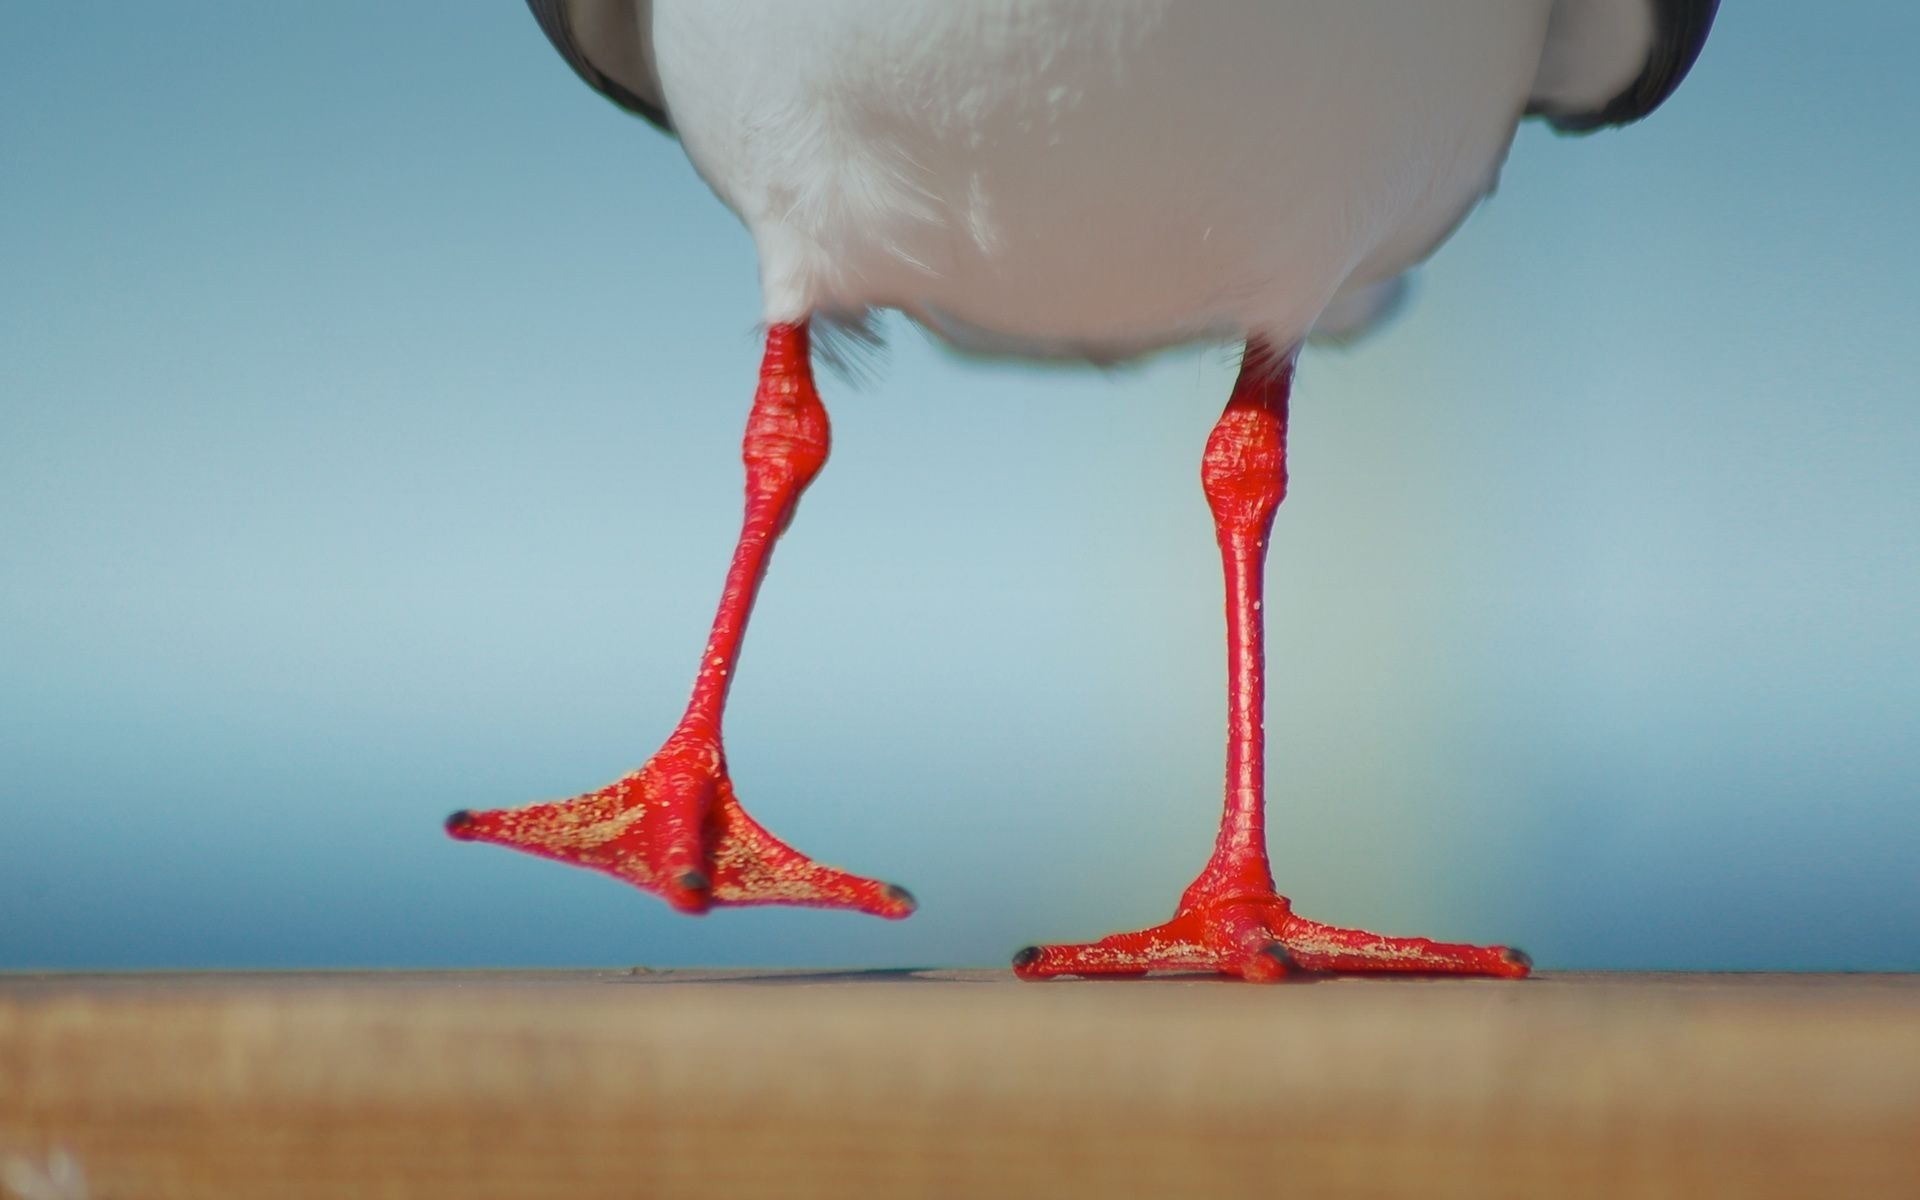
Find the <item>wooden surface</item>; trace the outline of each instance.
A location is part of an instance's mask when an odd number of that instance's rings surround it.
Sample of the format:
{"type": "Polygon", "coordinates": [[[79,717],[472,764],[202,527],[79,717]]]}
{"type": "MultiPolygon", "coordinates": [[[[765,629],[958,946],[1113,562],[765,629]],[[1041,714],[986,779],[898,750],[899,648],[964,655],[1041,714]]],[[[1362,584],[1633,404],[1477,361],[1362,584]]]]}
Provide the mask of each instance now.
{"type": "Polygon", "coordinates": [[[1259,987],[1206,980],[1017,984],[1005,972],[580,972],[0,975],[0,1197],[172,1197],[609,1197],[1141,1195],[1636,1197],[1920,1197],[1920,976],[1548,975],[1523,982],[1337,979],[1259,987]]]}

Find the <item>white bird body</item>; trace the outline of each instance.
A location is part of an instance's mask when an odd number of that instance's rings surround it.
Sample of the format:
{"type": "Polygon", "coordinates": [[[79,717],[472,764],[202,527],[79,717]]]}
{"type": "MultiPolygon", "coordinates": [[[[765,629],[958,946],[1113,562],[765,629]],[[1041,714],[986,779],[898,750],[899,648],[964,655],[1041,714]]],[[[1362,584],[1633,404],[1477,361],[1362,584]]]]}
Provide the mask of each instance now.
{"type": "MultiPolygon", "coordinates": [[[[1366,321],[1402,271],[1425,257],[1490,189],[1535,89],[1554,5],[1548,0],[1295,0],[1285,3],[1203,0],[654,0],[650,67],[693,165],[750,229],[759,250],[768,322],[898,307],[965,349],[1108,360],[1199,338],[1261,336],[1280,346],[1296,344],[1327,314],[1335,335],[1366,321]]],[[[1630,79],[1639,58],[1621,53],[1609,79],[1588,82],[1601,95],[1630,79]]]]}

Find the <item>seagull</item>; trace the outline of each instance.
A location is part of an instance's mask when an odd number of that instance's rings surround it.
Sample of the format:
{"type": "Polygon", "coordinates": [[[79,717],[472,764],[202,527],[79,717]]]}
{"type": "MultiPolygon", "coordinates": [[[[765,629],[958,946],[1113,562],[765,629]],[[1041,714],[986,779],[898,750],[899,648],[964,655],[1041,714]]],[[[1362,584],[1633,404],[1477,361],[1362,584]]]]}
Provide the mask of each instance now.
{"type": "Polygon", "coordinates": [[[963,353],[1113,363],[1196,341],[1244,346],[1237,382],[1202,451],[1201,477],[1224,567],[1228,686],[1225,804],[1213,852],[1165,924],[1085,942],[1027,946],[1012,961],[1021,979],[1203,971],[1265,983],[1298,972],[1410,972],[1525,977],[1532,965],[1521,950],[1381,935],[1301,917],[1272,881],[1265,840],[1263,573],[1271,526],[1286,491],[1286,426],[1296,358],[1306,340],[1358,338],[1397,308],[1406,272],[1430,256],[1492,189],[1520,121],[1533,116],[1571,133],[1638,122],[1673,94],[1703,48],[1718,0],[788,0],[528,0],[539,27],[580,77],[608,99],[677,139],[700,176],[747,227],[758,253],[766,343],[743,441],[747,493],[742,528],[684,717],[652,759],[613,785],[565,800],[451,815],[448,833],[609,873],[694,914],[717,906],[787,904],[905,917],[916,904],[904,888],[825,865],[788,846],[745,813],[727,770],[721,721],[748,619],[775,544],[829,453],[829,423],[811,371],[814,333],[860,331],[876,311],[896,309],[963,353]]]}

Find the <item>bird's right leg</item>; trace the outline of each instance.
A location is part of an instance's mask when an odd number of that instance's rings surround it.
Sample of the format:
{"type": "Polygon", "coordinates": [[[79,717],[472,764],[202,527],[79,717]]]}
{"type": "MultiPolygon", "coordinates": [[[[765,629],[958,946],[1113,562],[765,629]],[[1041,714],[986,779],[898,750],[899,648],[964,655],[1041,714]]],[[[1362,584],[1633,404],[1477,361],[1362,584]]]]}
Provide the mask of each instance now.
{"type": "Polygon", "coordinates": [[[1203,455],[1201,475],[1222,557],[1226,596],[1228,711],[1226,798],[1212,856],[1179,900],[1173,918],[1157,926],[1108,936],[1096,942],[1027,947],[1014,957],[1020,978],[1143,974],[1149,971],[1213,971],[1261,982],[1278,980],[1293,970],[1368,973],[1438,973],[1525,977],[1531,961],[1513,948],[1437,942],[1420,937],[1394,937],[1319,923],[1293,913],[1289,899],[1274,890],[1266,844],[1265,809],[1263,572],[1272,523],[1286,490],[1286,438],[1294,356],[1250,341],[1238,381],[1203,455]]]}
{"type": "Polygon", "coordinates": [[[700,913],[714,906],[773,904],[852,909],[894,919],[911,914],[915,902],[904,889],[816,863],[775,838],[748,816],[734,795],[721,740],[722,715],[746,625],[775,541],[791,519],[799,497],[824,464],[829,448],[829,424],[811,375],[808,329],[803,323],[770,327],[759,384],[743,441],[747,497],[741,532],[687,710],[661,749],[638,770],[604,788],[569,799],[513,809],[456,812],[447,822],[448,832],[458,839],[489,842],[611,874],[661,896],[681,912],[700,913]]]}

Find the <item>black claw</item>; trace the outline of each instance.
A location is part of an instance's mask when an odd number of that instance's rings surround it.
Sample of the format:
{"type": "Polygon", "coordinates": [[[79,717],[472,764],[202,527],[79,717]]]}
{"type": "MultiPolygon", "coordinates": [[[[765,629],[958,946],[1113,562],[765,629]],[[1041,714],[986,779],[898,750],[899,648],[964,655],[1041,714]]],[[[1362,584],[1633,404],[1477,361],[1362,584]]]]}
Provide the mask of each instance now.
{"type": "Polygon", "coordinates": [[[1528,969],[1532,969],[1533,961],[1525,951],[1518,948],[1506,948],[1503,953],[1503,958],[1506,963],[1528,969]]]}
{"type": "Polygon", "coordinates": [[[695,893],[705,893],[710,886],[709,877],[703,872],[696,869],[689,869],[675,878],[676,885],[685,891],[695,893]]]}
{"type": "Polygon", "coordinates": [[[463,809],[454,812],[445,819],[444,826],[448,833],[455,834],[471,825],[474,819],[471,811],[463,809]]]}
{"type": "Polygon", "coordinates": [[[905,906],[910,910],[917,909],[917,901],[911,892],[904,888],[893,884],[886,884],[883,889],[887,897],[894,902],[905,906]]]}
{"type": "Polygon", "coordinates": [[[1012,959],[1013,968],[1019,969],[1029,967],[1038,961],[1042,955],[1041,947],[1035,945],[1030,945],[1016,952],[1012,959]]]}
{"type": "Polygon", "coordinates": [[[1270,942],[1258,952],[1273,960],[1284,969],[1290,971],[1294,969],[1294,961],[1293,957],[1287,948],[1279,942],[1270,942]]]}

